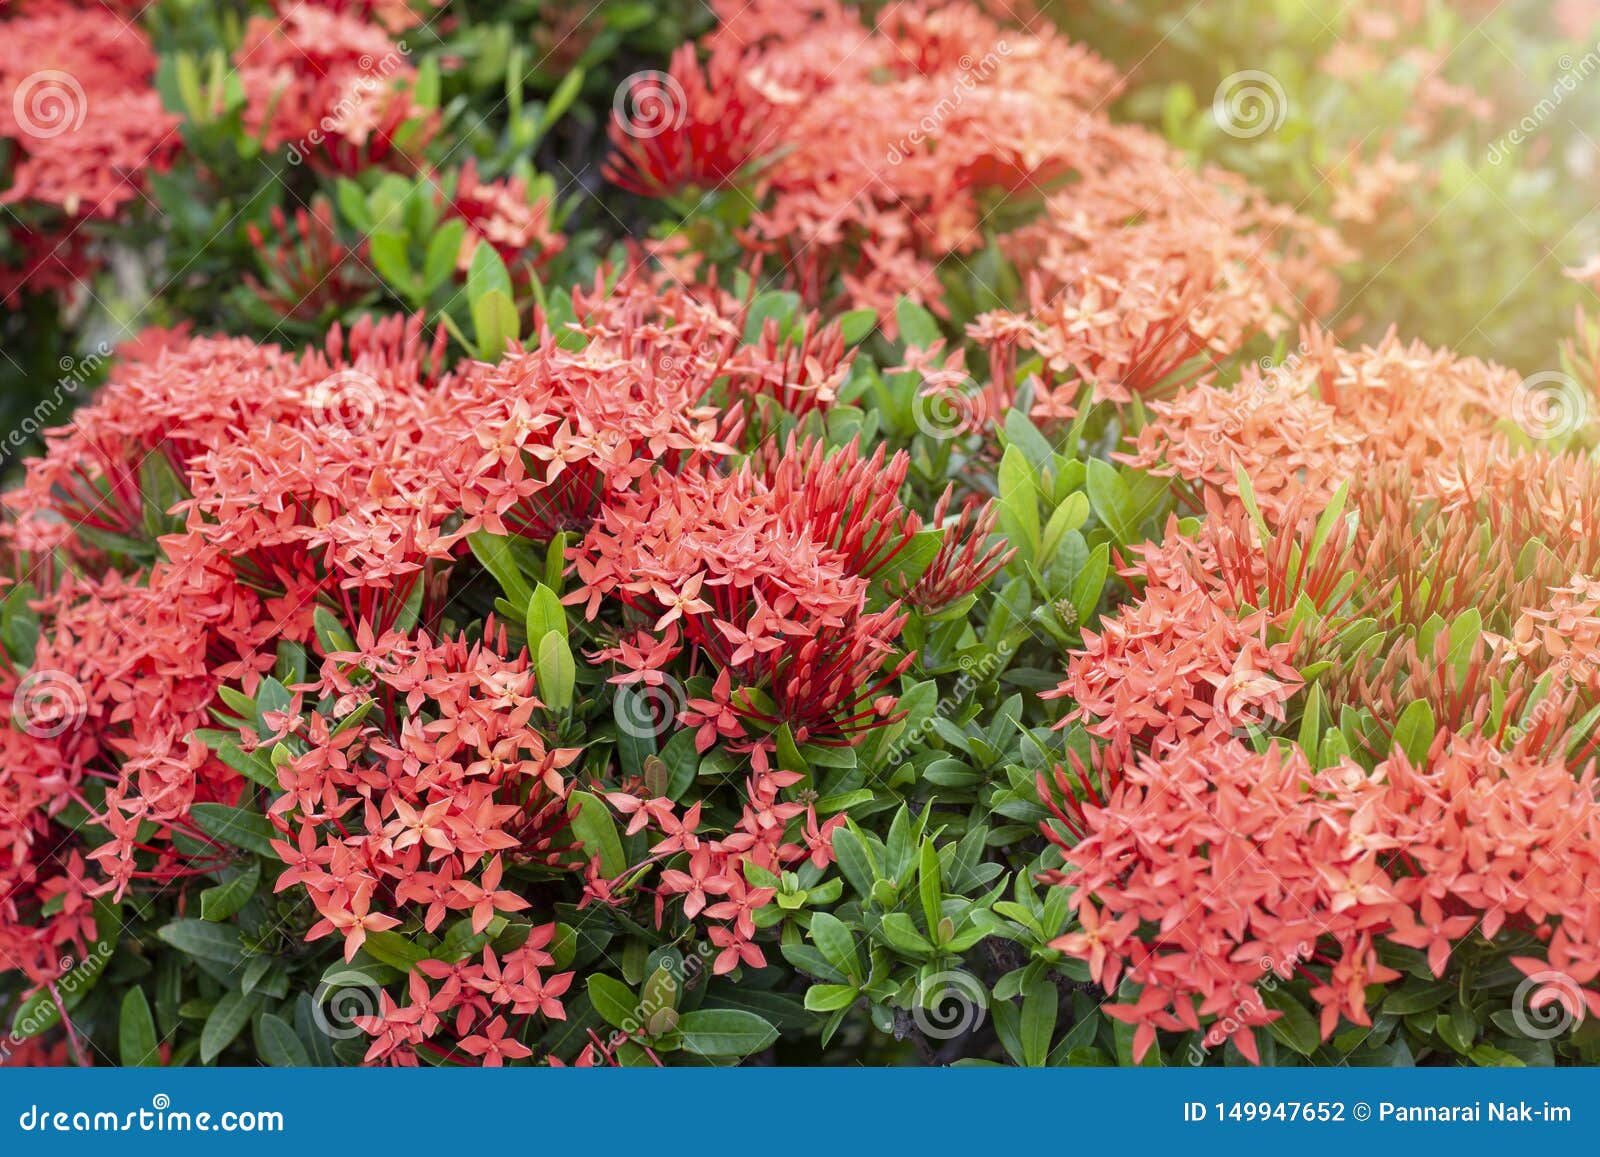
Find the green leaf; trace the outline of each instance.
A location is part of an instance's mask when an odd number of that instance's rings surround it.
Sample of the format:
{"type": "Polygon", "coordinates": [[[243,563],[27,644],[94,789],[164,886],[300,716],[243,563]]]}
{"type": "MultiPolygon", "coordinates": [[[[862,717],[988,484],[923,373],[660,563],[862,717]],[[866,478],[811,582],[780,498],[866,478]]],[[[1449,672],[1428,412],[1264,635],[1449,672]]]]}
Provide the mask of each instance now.
{"type": "Polygon", "coordinates": [[[255,994],[247,995],[235,990],[224,994],[211,1011],[202,1029],[200,1041],[200,1055],[203,1063],[209,1064],[229,1046],[249,1022],[258,999],[255,994]]]}
{"type": "Polygon", "coordinates": [[[853,981],[859,981],[864,978],[854,938],[849,929],[842,921],[828,913],[816,913],[812,918],[810,932],[813,940],[824,959],[842,974],[853,981]]]}
{"type": "Polygon", "coordinates": [[[514,296],[512,281],[503,261],[493,246],[480,244],[475,249],[469,265],[466,286],[468,300],[474,304],[490,293],[499,293],[509,300],[514,296]]]}
{"type": "Polygon", "coordinates": [[[923,307],[908,299],[902,298],[896,304],[896,318],[900,339],[906,346],[927,349],[943,336],[937,321],[933,314],[923,307]]]}
{"type": "Polygon", "coordinates": [[[216,886],[205,890],[200,895],[200,913],[203,920],[211,922],[222,922],[234,915],[254,896],[261,879],[260,860],[252,859],[243,868],[235,871],[231,878],[216,886]]]}
{"type": "Polygon", "coordinates": [[[1267,1025],[1269,1032],[1281,1043],[1303,1056],[1310,1057],[1321,1044],[1321,1034],[1316,1018],[1286,990],[1281,988],[1263,989],[1263,1002],[1268,1008],[1278,1010],[1282,1015],[1267,1025]]]}
{"type": "Polygon", "coordinates": [[[1096,546],[1074,580],[1070,598],[1080,627],[1091,619],[1098,606],[1109,570],[1109,545],[1103,542],[1096,546]]]}
{"type": "Polygon", "coordinates": [[[1057,988],[1048,977],[1040,976],[1031,981],[1024,989],[1019,1028],[1023,1064],[1030,1067],[1043,1066],[1048,1058],[1056,1023],[1059,996],[1057,988]]]}
{"type": "Polygon", "coordinates": [[[1436,723],[1432,708],[1425,700],[1414,700],[1401,713],[1396,722],[1394,732],[1394,747],[1402,751],[1413,765],[1419,765],[1426,759],[1435,734],[1436,723]]]}
{"type": "Polygon", "coordinates": [[[257,1019],[255,1029],[255,1042],[258,1055],[271,1067],[310,1067],[311,1060],[293,1029],[286,1021],[271,1013],[263,1013],[257,1019]]]}
{"type": "Polygon", "coordinates": [[[898,591],[915,584],[922,576],[938,555],[945,533],[942,527],[920,531],[914,535],[887,565],[883,567],[872,577],[886,589],[898,591]]]}
{"type": "Polygon", "coordinates": [[[277,860],[270,841],[280,836],[266,818],[253,810],[214,803],[197,803],[191,809],[191,814],[197,826],[208,835],[224,842],[277,860]]]}
{"type": "Polygon", "coordinates": [[[936,944],[939,940],[937,931],[942,915],[942,885],[938,855],[932,838],[922,841],[919,866],[919,894],[930,937],[936,944]]]}
{"type": "Polygon", "coordinates": [[[668,769],[668,785],[665,795],[675,801],[679,800],[694,782],[701,761],[695,745],[695,732],[689,728],[674,733],[661,748],[660,757],[668,769]]]}
{"type": "Polygon", "coordinates": [[[549,630],[538,639],[535,667],[539,699],[551,710],[561,712],[568,710],[573,702],[576,673],[576,665],[564,630],[549,630]]]}
{"type": "Polygon", "coordinates": [[[224,740],[216,750],[218,757],[223,763],[252,781],[273,791],[282,789],[277,772],[265,750],[260,748],[246,754],[235,740],[224,740]]]}
{"type": "Polygon", "coordinates": [[[605,802],[586,792],[575,791],[570,794],[569,801],[575,810],[571,826],[572,833],[588,855],[599,857],[602,872],[610,879],[623,874],[628,865],[614,821],[605,802]]]}
{"type": "Polygon", "coordinates": [[[1087,464],[1087,488],[1091,505],[1096,515],[1111,533],[1118,544],[1130,544],[1137,540],[1139,526],[1142,519],[1129,488],[1113,466],[1099,459],[1090,459],[1087,464]]]}
{"type": "Polygon", "coordinates": [[[1039,558],[1041,539],[1041,522],[1035,472],[1020,448],[1012,444],[1003,454],[998,473],[999,505],[999,524],[1011,543],[1027,561],[1034,561],[1039,558]]]}
{"type": "Polygon", "coordinates": [[[1452,620],[1449,632],[1449,661],[1456,680],[1464,680],[1470,668],[1472,653],[1483,636],[1482,614],[1475,608],[1470,608],[1452,620]]]}
{"type": "Polygon", "coordinates": [[[876,311],[871,309],[858,309],[844,312],[838,319],[844,341],[848,345],[854,345],[868,337],[876,326],[878,319],[876,311]]]}
{"type": "Polygon", "coordinates": [[[1273,537],[1267,523],[1261,513],[1252,482],[1243,466],[1239,464],[1236,468],[1236,481],[1241,501],[1255,526],[1263,544],[1270,543],[1273,537]]]}
{"type": "MultiPolygon", "coordinates": [[[[488,292],[471,302],[470,308],[479,357],[486,361],[497,362],[506,354],[508,345],[520,337],[519,322],[514,301],[507,295],[496,290],[488,292]]],[[[478,252],[492,252],[492,246],[479,245],[478,252]]]]}
{"type": "Polygon", "coordinates": [[[127,1067],[142,1067],[159,1066],[158,1037],[154,1020],[148,1001],[142,989],[135,986],[126,992],[121,1003],[119,1022],[119,1053],[121,1064],[127,1067]]]}
{"type": "Polygon", "coordinates": [[[381,230],[370,235],[368,249],[373,267],[398,296],[409,300],[415,297],[416,277],[410,265],[407,239],[405,234],[390,230],[381,230]]]}
{"type": "Polygon", "coordinates": [[[503,536],[497,536],[481,531],[468,536],[468,544],[474,555],[498,582],[506,598],[515,606],[528,607],[532,597],[532,591],[523,575],[512,552],[510,540],[503,536]]]}
{"type": "Polygon", "coordinates": [[[1042,474],[1053,462],[1056,450],[1031,421],[1022,409],[1012,409],[1006,416],[1004,428],[1007,445],[1015,444],[1022,450],[1037,474],[1042,474]]]}
{"type": "Polygon", "coordinates": [[[1062,539],[1068,532],[1080,530],[1087,520],[1090,513],[1090,501],[1082,491],[1073,491],[1059,504],[1051,516],[1042,534],[1039,559],[1046,562],[1053,558],[1062,539]]]}
{"type": "Polygon", "coordinates": [[[915,957],[924,957],[935,951],[932,942],[920,933],[909,915],[903,912],[892,912],[882,918],[878,931],[889,944],[901,953],[915,957]]]}
{"type": "Polygon", "coordinates": [[[700,1009],[682,1015],[678,1026],[683,1038],[683,1049],[697,1055],[711,1057],[745,1057],[769,1047],[778,1037],[777,1030],[761,1016],[746,1011],[715,1009],[700,1009]]]}
{"type": "Polygon", "coordinates": [[[588,994],[597,1012],[612,1026],[621,1029],[637,1028],[639,1002],[633,991],[619,980],[603,973],[590,974],[586,982],[588,994]]]}
{"type": "Polygon", "coordinates": [[[405,936],[392,930],[368,932],[362,946],[363,950],[374,959],[401,972],[409,972],[421,961],[432,958],[432,952],[415,944],[405,936]]]}
{"type": "Polygon", "coordinates": [[[461,247],[465,234],[466,223],[463,219],[457,218],[443,224],[431,240],[426,255],[422,280],[422,293],[427,294],[447,282],[454,274],[461,247]]]}
{"type": "Polygon", "coordinates": [[[528,640],[542,640],[546,634],[554,632],[565,638],[569,629],[567,619],[558,595],[541,581],[536,585],[527,605],[526,622],[526,632],[528,640]]]}
{"type": "Polygon", "coordinates": [[[1298,745],[1308,758],[1315,761],[1318,754],[1318,747],[1322,733],[1322,696],[1320,685],[1313,684],[1307,697],[1297,738],[1298,745]]]}
{"type": "Polygon", "coordinates": [[[229,925],[218,925],[195,919],[179,919],[162,927],[157,933],[160,938],[178,950],[201,959],[235,967],[243,962],[243,954],[237,929],[229,925]]]}
{"type": "Polygon", "coordinates": [[[832,840],[836,861],[842,873],[859,895],[864,898],[870,895],[876,878],[876,869],[860,836],[848,826],[835,828],[832,840]]]}
{"type": "Polygon", "coordinates": [[[541,133],[547,131],[573,104],[579,96],[586,74],[582,68],[572,68],[563,78],[546,103],[541,118],[541,133]]]}
{"type": "Polygon", "coordinates": [[[859,991],[854,985],[831,984],[818,984],[810,987],[805,994],[805,1009],[815,1012],[831,1012],[848,1007],[858,998],[859,991]]]}

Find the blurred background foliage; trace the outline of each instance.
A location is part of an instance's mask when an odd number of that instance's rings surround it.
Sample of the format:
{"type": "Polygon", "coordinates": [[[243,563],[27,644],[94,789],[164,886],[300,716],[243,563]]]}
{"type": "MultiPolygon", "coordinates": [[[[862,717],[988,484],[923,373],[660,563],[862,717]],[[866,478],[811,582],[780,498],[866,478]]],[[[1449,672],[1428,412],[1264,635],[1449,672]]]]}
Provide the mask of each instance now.
{"type": "Polygon", "coordinates": [[[1570,331],[1574,306],[1593,294],[1562,273],[1600,250],[1600,223],[1593,217],[1600,179],[1600,6],[1587,0],[1508,0],[1393,0],[1324,4],[1298,0],[1095,0],[1085,3],[1048,2],[1042,12],[1119,65],[1130,79],[1116,109],[1123,118],[1146,124],[1195,157],[1242,173],[1281,202],[1333,224],[1357,251],[1338,321],[1372,339],[1394,324],[1402,334],[1530,371],[1553,368],[1558,341],[1570,331]],[[1250,121],[1244,135],[1230,135],[1214,114],[1213,101],[1230,93],[1224,82],[1247,69],[1266,73],[1270,124],[1250,121]]]}

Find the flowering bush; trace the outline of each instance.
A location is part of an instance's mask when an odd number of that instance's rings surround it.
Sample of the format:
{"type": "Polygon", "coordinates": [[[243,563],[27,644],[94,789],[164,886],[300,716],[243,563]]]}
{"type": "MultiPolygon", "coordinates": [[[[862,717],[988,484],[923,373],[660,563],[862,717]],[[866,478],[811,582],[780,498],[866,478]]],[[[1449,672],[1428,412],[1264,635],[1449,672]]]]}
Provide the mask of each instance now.
{"type": "MultiPolygon", "coordinates": [[[[1107,28],[1160,5],[1088,6],[1065,22],[962,0],[603,3],[586,16],[560,4],[257,2],[242,21],[176,0],[141,6],[21,0],[0,11],[0,275],[17,341],[0,548],[0,997],[7,1063],[472,1065],[1566,1063],[1600,1060],[1600,468],[1600,334],[1593,249],[1562,260],[1558,336],[1520,315],[1453,344],[1440,309],[1404,289],[1446,254],[1389,254],[1392,206],[1446,213],[1449,192],[1417,177],[1496,99],[1414,71],[1439,61],[1359,4],[1358,37],[1284,92],[1309,103],[1324,83],[1405,83],[1417,115],[1378,150],[1352,150],[1307,197],[1307,169],[1216,112],[1228,148],[1193,127],[1175,81],[1160,135],[1139,125],[1155,74],[1119,67],[1133,41],[1107,28]]],[[[1159,67],[1177,73],[1206,52],[1185,41],[1159,67]]]]}

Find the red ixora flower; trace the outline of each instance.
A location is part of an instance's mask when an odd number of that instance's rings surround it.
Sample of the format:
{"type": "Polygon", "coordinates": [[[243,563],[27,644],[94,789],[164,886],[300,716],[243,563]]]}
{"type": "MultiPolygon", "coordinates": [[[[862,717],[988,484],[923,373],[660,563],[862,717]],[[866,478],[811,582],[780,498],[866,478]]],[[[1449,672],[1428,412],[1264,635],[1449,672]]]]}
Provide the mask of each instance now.
{"type": "Polygon", "coordinates": [[[0,135],[15,152],[8,174],[0,169],[0,203],[50,206],[68,218],[112,218],[125,206],[141,198],[146,173],[164,170],[180,147],[179,118],[165,111],[152,83],[157,60],[142,29],[101,4],[84,5],[51,2],[20,5],[14,13],[0,13],[0,111],[0,135]]]}
{"type": "Polygon", "coordinates": [[[604,173],[611,182],[642,195],[659,197],[690,190],[713,190],[738,178],[758,177],[762,157],[778,148],[786,110],[764,99],[751,77],[750,62],[730,43],[713,46],[703,70],[693,44],[676,49],[668,71],[639,73],[623,83],[608,131],[615,151],[605,162],[604,173]]]}
{"type": "Polygon", "coordinates": [[[606,597],[617,597],[661,629],[667,626],[712,659],[720,673],[711,699],[693,701],[687,719],[702,726],[702,747],[716,734],[742,735],[748,724],[766,728],[788,722],[799,742],[845,743],[895,718],[890,687],[912,660],[894,657],[894,643],[906,618],[896,603],[874,611],[868,608],[869,581],[892,563],[921,528],[921,520],[901,506],[895,494],[909,464],[903,455],[862,457],[854,443],[829,455],[821,445],[788,444],[725,475],[703,471],[653,475],[643,481],[638,495],[609,505],[574,556],[574,570],[583,585],[567,601],[584,603],[591,618],[606,597]]]}
{"type": "Polygon", "coordinates": [[[268,149],[288,148],[291,158],[339,174],[354,175],[373,166],[412,171],[420,166],[423,149],[438,127],[439,112],[419,106],[413,96],[415,73],[403,44],[391,40],[382,28],[356,15],[309,3],[293,3],[276,15],[252,17],[233,63],[246,95],[245,122],[268,149]]]}

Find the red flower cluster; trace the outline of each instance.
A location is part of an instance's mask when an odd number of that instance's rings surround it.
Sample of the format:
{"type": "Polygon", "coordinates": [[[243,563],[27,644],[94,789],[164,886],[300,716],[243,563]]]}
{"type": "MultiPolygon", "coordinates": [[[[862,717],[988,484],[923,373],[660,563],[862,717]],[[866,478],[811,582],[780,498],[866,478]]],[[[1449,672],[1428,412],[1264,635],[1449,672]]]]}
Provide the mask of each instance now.
{"type": "MultiPolygon", "coordinates": [[[[682,916],[692,921],[702,917],[721,922],[708,927],[707,938],[717,951],[711,966],[714,975],[726,974],[741,966],[766,967],[764,950],[754,942],[760,912],[773,901],[777,889],[771,885],[784,869],[808,862],[819,869],[833,862],[832,833],[845,822],[841,814],[819,824],[814,802],[781,801],[780,793],[804,778],[797,773],[770,769],[752,773],[746,787],[746,803],[734,828],[717,839],[701,829],[702,815],[700,803],[681,810],[665,797],[644,798],[628,791],[608,793],[607,801],[620,812],[630,816],[629,835],[651,828],[666,837],[651,845],[649,864],[661,864],[681,854],[688,856],[685,865],[661,870],[655,888],[657,922],[661,921],[666,900],[680,895],[682,916]],[[785,839],[792,821],[804,816],[804,828],[798,843],[785,839]]],[[[617,882],[600,879],[593,868],[586,901],[612,902],[617,882]]],[[[633,865],[626,874],[635,875],[641,865],[633,865]]]]}
{"type": "Polygon", "coordinates": [[[1068,863],[1050,879],[1077,889],[1081,927],[1055,945],[1086,960],[1108,990],[1125,977],[1139,995],[1107,1011],[1133,1024],[1140,1055],[1162,1030],[1201,1032],[1209,1048],[1227,1037],[1255,1058],[1253,1029],[1278,1018],[1256,989],[1271,973],[1306,980],[1326,1040],[1341,1021],[1369,1024],[1367,987],[1399,978],[1379,955],[1386,945],[1422,950],[1434,975],[1442,977],[1461,944],[1491,942],[1530,975],[1555,968],[1582,994],[1571,1014],[1600,1013],[1594,889],[1600,849],[1591,712],[1600,704],[1600,555],[1593,540],[1600,475],[1590,458],[1521,447],[1582,433],[1582,405],[1502,368],[1389,338],[1376,347],[1350,352],[1313,332],[1282,370],[1247,369],[1231,392],[1207,381],[1152,407],[1132,461],[1164,475],[1206,514],[1198,534],[1185,535],[1176,518],[1127,575],[1135,599],[1085,635],[1056,694],[1076,701],[1066,718],[1099,739],[1092,778],[1081,766],[1040,785],[1058,820],[1046,828],[1068,863]]]}
{"type": "Polygon", "coordinates": [[[146,174],[164,169],[180,146],[179,119],[165,111],[152,83],[157,61],[142,30],[101,3],[80,4],[62,0],[29,0],[0,13],[0,115],[0,135],[12,154],[0,171],[0,202],[22,211],[22,223],[8,226],[10,245],[21,252],[0,258],[10,268],[0,269],[0,300],[9,301],[21,290],[75,289],[94,267],[78,229],[84,221],[111,218],[142,197],[146,174]]]}
{"type": "MultiPolygon", "coordinates": [[[[284,792],[268,812],[287,834],[273,845],[286,867],[275,888],[304,887],[321,917],[306,939],[339,933],[348,961],[370,935],[394,928],[413,910],[429,933],[458,913],[474,935],[486,934],[497,915],[526,911],[530,902],[501,885],[507,868],[556,867],[573,856],[565,831],[568,783],[561,773],[579,752],[549,748],[530,720],[539,703],[525,652],[509,660],[490,622],[484,644],[396,634],[375,639],[364,626],[353,650],[329,652],[317,680],[293,691],[332,701],[332,715],[313,714],[304,728],[297,707],[286,713],[289,748],[304,751],[278,761],[277,779],[284,792]]],[[[530,1055],[516,1040],[502,1041],[506,1016],[564,1018],[560,998],[573,974],[540,972],[554,964],[547,948],[555,927],[546,923],[526,930],[524,942],[501,958],[488,946],[476,963],[421,962],[410,976],[410,1002],[398,1005],[386,995],[379,1013],[360,1024],[375,1038],[366,1059],[413,1064],[419,1047],[447,1057],[454,1047],[490,1062],[530,1055]]]]}
{"type": "Polygon", "coordinates": [[[727,475],[693,472],[653,478],[637,497],[608,506],[585,541],[574,566],[583,586],[567,600],[586,602],[591,617],[607,595],[642,613],[647,623],[630,649],[615,656],[629,662],[628,681],[647,677],[687,646],[703,652],[715,664],[716,680],[711,699],[693,703],[687,721],[699,724],[702,751],[723,736],[757,751],[757,769],[765,767],[769,729],[788,722],[799,742],[847,743],[857,732],[886,722],[894,698],[880,698],[909,663],[909,656],[883,670],[904,621],[897,604],[869,611],[869,582],[903,551],[920,528],[920,519],[900,506],[895,496],[909,463],[902,454],[885,464],[882,448],[869,459],[860,459],[853,444],[826,458],[822,446],[791,446],[727,475]]]}
{"type": "Polygon", "coordinates": [[[724,23],[705,39],[706,72],[684,48],[667,76],[641,77],[610,127],[617,152],[607,170],[616,183],[649,195],[749,182],[758,201],[746,242],[786,257],[807,299],[876,308],[886,318],[901,295],[942,310],[934,271],[942,260],[965,264],[995,228],[985,204],[1002,194],[1035,206],[1033,223],[998,233],[1001,250],[1035,279],[1035,312],[1021,328],[1058,373],[1079,372],[1106,396],[1126,400],[1195,355],[1222,356],[1259,331],[1271,332],[1333,303],[1332,264],[1344,255],[1332,236],[1271,205],[1237,179],[1212,171],[1196,177],[1155,137],[1110,122],[1102,111],[1121,83],[1110,65],[1043,26],[1020,34],[965,4],[891,4],[866,28],[856,13],[833,0],[717,4],[724,23]]]}
{"type": "Polygon", "coordinates": [[[773,893],[760,874],[829,863],[832,828],[770,762],[780,724],[797,743],[847,744],[897,716],[893,688],[910,661],[895,646],[905,616],[887,595],[906,559],[934,564],[911,594],[929,605],[965,598],[1004,560],[986,545],[994,515],[970,503],[939,541],[899,499],[909,459],[791,440],[727,466],[740,447],[744,407],[825,411],[849,362],[838,330],[809,319],[791,340],[770,324],[746,345],[746,306],[711,289],[667,288],[636,270],[612,289],[571,295],[572,322],[541,330],[537,348],[441,372],[443,334],[426,342],[419,319],[362,323],[297,356],[246,341],[151,332],[128,349],[106,388],[29,465],[23,486],[9,495],[3,559],[15,578],[35,581],[36,653],[0,668],[0,704],[32,729],[0,729],[9,762],[0,950],[42,983],[61,948],[93,938],[90,899],[213,872],[230,853],[195,815],[197,805],[258,806],[257,784],[282,790],[268,812],[286,868],[277,888],[303,888],[318,916],[306,939],[341,935],[346,956],[405,922],[430,935],[452,918],[481,940],[465,961],[422,960],[411,971],[407,1001],[388,998],[368,1023],[374,1062],[465,1052],[491,1063],[523,1056],[518,1017],[558,1017],[570,974],[551,971],[551,923],[506,929],[539,879],[586,871],[589,899],[610,902],[621,884],[572,848],[566,768],[578,754],[547,742],[527,649],[512,650],[492,621],[472,640],[444,627],[475,532],[548,540],[566,529],[587,535],[569,553],[591,616],[609,601],[640,623],[601,658],[624,666],[614,684],[705,678],[707,693],[674,711],[700,741],[755,755],[742,813],[719,838],[694,836],[699,808],[625,786],[610,802],[669,836],[652,849],[658,901],[683,894],[687,917],[708,916],[719,972],[762,960],[751,921],[773,893]],[[45,841],[52,817],[72,805],[99,834],[87,856],[45,841]],[[318,675],[279,684],[287,653],[318,656],[318,675]]]}
{"type": "Polygon", "coordinates": [[[233,61],[246,95],[245,123],[267,149],[289,148],[292,162],[303,160],[328,172],[352,175],[376,166],[408,171],[420,167],[422,148],[437,130],[438,112],[418,106],[412,93],[416,75],[403,43],[392,41],[383,29],[358,16],[325,5],[294,3],[271,17],[253,17],[233,61]]]}

